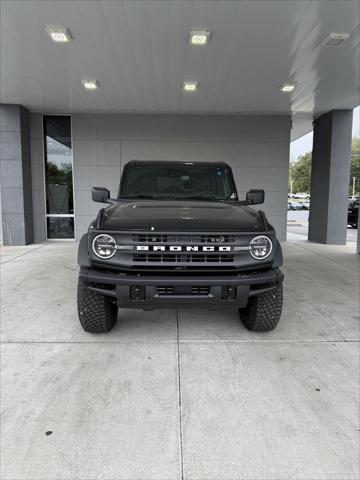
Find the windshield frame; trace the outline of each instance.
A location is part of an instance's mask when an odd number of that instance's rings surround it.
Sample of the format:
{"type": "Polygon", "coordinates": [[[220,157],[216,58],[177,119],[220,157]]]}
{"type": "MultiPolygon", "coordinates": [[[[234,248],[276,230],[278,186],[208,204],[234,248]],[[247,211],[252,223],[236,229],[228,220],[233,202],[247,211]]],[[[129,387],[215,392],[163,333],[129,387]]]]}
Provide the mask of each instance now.
{"type": "Polygon", "coordinates": [[[237,202],[240,200],[239,199],[231,167],[227,164],[223,162],[216,162],[212,163],[208,162],[202,162],[154,161],[148,160],[150,161],[131,161],[125,164],[121,177],[117,198],[119,200],[123,200],[130,199],[134,200],[138,199],[165,200],[199,200],[214,201],[237,202]],[[207,168],[212,167],[225,169],[231,189],[234,194],[234,198],[213,197],[199,196],[195,194],[189,195],[164,194],[154,195],[147,195],[141,196],[141,194],[132,196],[130,195],[125,196],[121,194],[124,190],[124,186],[129,169],[142,165],[147,167],[152,166],[157,167],[161,166],[165,167],[186,166],[191,166],[207,168]]]}

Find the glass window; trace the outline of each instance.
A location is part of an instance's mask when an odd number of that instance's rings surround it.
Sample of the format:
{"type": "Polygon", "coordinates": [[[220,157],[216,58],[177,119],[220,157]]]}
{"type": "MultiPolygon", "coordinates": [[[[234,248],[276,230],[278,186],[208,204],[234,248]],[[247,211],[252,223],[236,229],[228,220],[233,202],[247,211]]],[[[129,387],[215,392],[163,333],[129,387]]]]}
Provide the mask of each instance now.
{"type": "Polygon", "coordinates": [[[237,199],[235,186],[229,170],[226,166],[209,165],[207,164],[202,165],[198,163],[180,164],[176,163],[172,164],[146,162],[137,164],[128,164],[125,168],[122,182],[121,197],[144,197],[162,198],[166,197],[175,198],[189,198],[232,199],[237,199]]]}
{"type": "Polygon", "coordinates": [[[59,217],[47,216],[47,237],[50,239],[57,239],[57,238],[61,239],[74,238],[74,217],[59,217]]]}
{"type": "Polygon", "coordinates": [[[73,191],[73,168],[72,153],[71,130],[71,118],[68,116],[44,116],[44,138],[46,191],[47,238],[74,238],[74,214],[73,191]]]}

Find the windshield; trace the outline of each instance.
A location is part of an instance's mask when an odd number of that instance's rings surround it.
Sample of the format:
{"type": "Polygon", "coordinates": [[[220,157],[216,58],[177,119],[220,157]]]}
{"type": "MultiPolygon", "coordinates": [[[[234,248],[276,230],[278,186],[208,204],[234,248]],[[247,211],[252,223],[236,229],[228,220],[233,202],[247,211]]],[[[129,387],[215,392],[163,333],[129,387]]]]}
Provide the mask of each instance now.
{"type": "Polygon", "coordinates": [[[237,195],[230,169],[226,166],[190,164],[150,164],[127,164],[123,175],[120,198],[170,198],[183,199],[181,198],[224,200],[237,200],[237,195]]]}

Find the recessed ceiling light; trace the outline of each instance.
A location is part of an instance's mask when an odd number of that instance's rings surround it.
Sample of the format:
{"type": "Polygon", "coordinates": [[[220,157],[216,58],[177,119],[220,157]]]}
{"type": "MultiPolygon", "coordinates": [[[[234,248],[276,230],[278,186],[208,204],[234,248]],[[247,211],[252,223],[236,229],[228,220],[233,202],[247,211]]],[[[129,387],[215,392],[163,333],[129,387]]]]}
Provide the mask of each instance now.
{"type": "Polygon", "coordinates": [[[184,91],[189,92],[195,92],[198,88],[198,82],[194,81],[185,81],[183,85],[183,87],[184,91]]]}
{"type": "Polygon", "coordinates": [[[210,31],[206,30],[195,30],[189,32],[189,40],[190,44],[194,45],[198,45],[202,46],[207,44],[209,40],[210,35],[210,31]]]}
{"type": "Polygon", "coordinates": [[[47,26],[45,30],[53,41],[59,43],[65,43],[69,42],[72,38],[70,33],[67,28],[59,26],[47,26]]]}
{"type": "Polygon", "coordinates": [[[284,84],[280,86],[280,90],[285,93],[289,93],[293,91],[296,87],[297,84],[295,83],[284,83],[284,84]]]}
{"type": "Polygon", "coordinates": [[[84,79],[83,81],[82,79],[82,83],[85,89],[90,90],[95,90],[97,89],[99,85],[97,81],[95,80],[88,79],[84,79]]]}
{"type": "Polygon", "coordinates": [[[339,33],[333,32],[328,34],[322,42],[321,44],[325,46],[339,46],[343,44],[350,36],[350,34],[348,33],[339,33]]]}

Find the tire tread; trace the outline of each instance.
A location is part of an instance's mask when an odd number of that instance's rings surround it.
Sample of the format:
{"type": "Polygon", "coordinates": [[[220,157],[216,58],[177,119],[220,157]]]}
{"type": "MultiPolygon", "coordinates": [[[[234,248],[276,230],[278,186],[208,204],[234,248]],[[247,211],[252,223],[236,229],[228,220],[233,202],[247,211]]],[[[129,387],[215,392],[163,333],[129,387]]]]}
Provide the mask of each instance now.
{"type": "Polygon", "coordinates": [[[83,280],[79,279],[78,286],[77,300],[78,302],[78,314],[80,323],[82,327],[86,332],[95,333],[104,333],[110,331],[116,323],[117,317],[117,306],[112,299],[104,295],[98,294],[86,288],[86,284],[83,280]]]}
{"type": "Polygon", "coordinates": [[[248,307],[239,310],[240,317],[244,325],[248,330],[260,332],[263,331],[270,331],[276,328],[281,316],[283,300],[283,288],[281,283],[274,290],[249,299],[248,307]]]}

